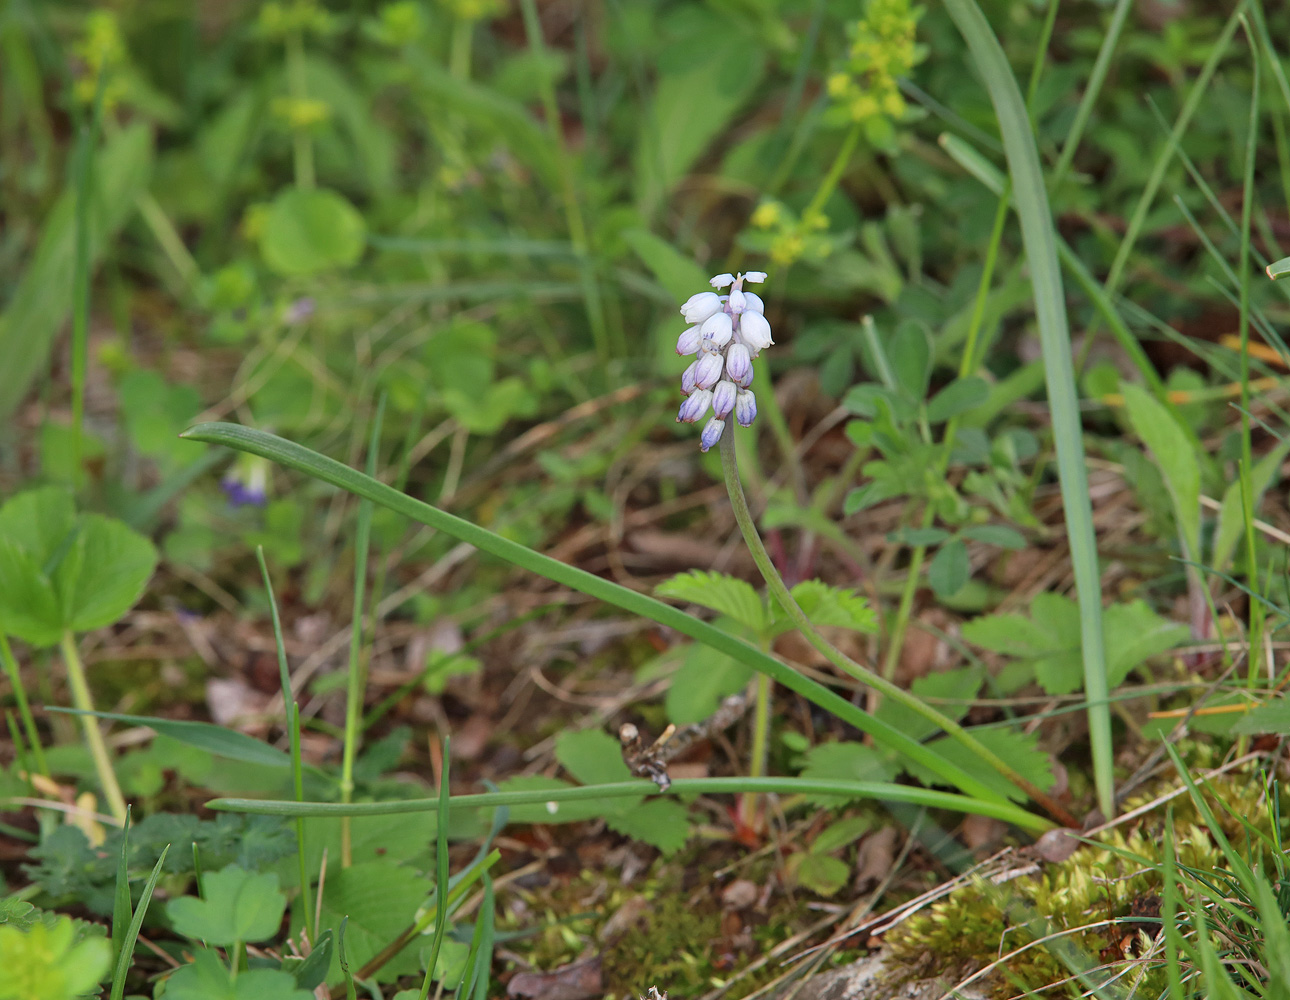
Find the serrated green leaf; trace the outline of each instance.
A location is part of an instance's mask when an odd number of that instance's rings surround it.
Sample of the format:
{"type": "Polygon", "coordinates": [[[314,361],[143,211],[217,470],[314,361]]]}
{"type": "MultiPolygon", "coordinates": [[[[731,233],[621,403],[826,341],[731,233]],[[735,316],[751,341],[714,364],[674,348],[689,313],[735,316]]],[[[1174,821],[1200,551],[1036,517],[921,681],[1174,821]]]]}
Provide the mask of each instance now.
{"type": "MultiPolygon", "coordinates": [[[[853,590],[832,586],[818,580],[803,581],[792,588],[791,593],[794,599],[810,621],[817,626],[836,626],[871,634],[877,632],[877,620],[866,599],[856,594],[853,590]]],[[[781,630],[792,626],[778,606],[774,629],[781,630]]]]}
{"type": "Polygon", "coordinates": [[[27,1000],[32,997],[44,1000],[68,1000],[94,990],[111,962],[111,945],[102,937],[88,938],[77,943],[75,925],[69,917],[61,916],[51,926],[39,921],[24,930],[12,924],[0,925],[0,1000],[27,1000]]]}
{"type": "MultiPolygon", "coordinates": [[[[805,766],[802,771],[802,777],[817,780],[842,780],[872,782],[890,781],[898,772],[896,765],[888,758],[878,753],[875,749],[856,742],[834,742],[817,745],[807,752],[805,766]]],[[[836,808],[848,800],[841,796],[811,795],[810,801],[821,808],[836,808]]]]}
{"type": "MultiPolygon", "coordinates": [[[[1054,781],[1049,756],[1038,747],[1038,736],[1004,728],[973,728],[972,735],[1006,762],[1019,774],[1044,791],[1052,787],[1054,781]]],[[[947,737],[941,737],[928,744],[928,748],[944,756],[952,755],[981,780],[1016,801],[1024,801],[1025,794],[976,757],[966,760],[959,750],[959,745],[947,737]]],[[[917,764],[907,768],[915,777],[927,784],[939,784],[940,780],[917,764]]]]}
{"type": "Polygon", "coordinates": [[[753,671],[735,659],[696,642],[688,647],[682,664],[674,675],[665,700],[665,708],[669,722],[678,725],[690,725],[707,718],[716,712],[725,698],[744,689],[753,675],[753,671]]]}
{"type": "MultiPolygon", "coordinates": [[[[379,860],[328,871],[326,892],[322,902],[322,918],[318,925],[319,933],[329,928],[338,936],[342,921],[347,919],[344,934],[344,954],[351,969],[360,969],[410,925],[418,909],[432,893],[432,882],[407,867],[388,860],[379,860]]],[[[390,983],[402,975],[419,975],[421,971],[415,949],[406,948],[374,975],[378,982],[390,983]]],[[[333,985],[342,980],[337,948],[326,982],[333,985]]],[[[292,921],[293,930],[298,932],[301,923],[297,906],[292,921]]]]}
{"type": "Polygon", "coordinates": [[[928,581],[933,591],[938,597],[947,598],[955,594],[965,586],[969,579],[971,571],[968,553],[965,544],[959,539],[951,539],[938,549],[928,568],[928,581]]]}
{"type": "Polygon", "coordinates": [[[679,574],[655,588],[658,595],[701,605],[728,616],[756,633],[760,633],[766,628],[767,618],[764,602],[748,582],[721,573],[697,570],[679,574]]]}
{"type": "Polygon", "coordinates": [[[169,901],[167,912],[176,931],[188,937],[218,946],[230,946],[236,943],[262,941],[276,935],[286,907],[286,899],[278,886],[278,876],[274,873],[252,873],[233,864],[219,871],[204,873],[202,880],[203,898],[187,896],[169,901]]]}
{"type": "Polygon", "coordinates": [[[1189,640],[1191,633],[1187,626],[1161,617],[1154,612],[1140,599],[1130,603],[1113,605],[1107,608],[1103,618],[1108,652],[1108,684],[1113,687],[1122,683],[1130,671],[1149,658],[1168,651],[1189,640]]]}
{"type": "Polygon", "coordinates": [[[271,969],[253,969],[240,971],[235,981],[216,954],[204,948],[195,953],[193,962],[177,970],[167,979],[164,996],[168,1000],[313,1000],[313,993],[298,988],[290,973],[271,969]]]}
{"type": "Polygon", "coordinates": [[[618,832],[656,847],[666,856],[673,854],[684,846],[689,837],[690,827],[687,808],[675,799],[653,797],[622,812],[606,814],[606,824],[618,832]]]}
{"type": "Polygon", "coordinates": [[[573,732],[563,732],[556,738],[555,757],[581,784],[600,784],[631,780],[631,772],[622,758],[622,752],[619,742],[597,728],[573,732]]]}
{"type": "Polygon", "coordinates": [[[990,388],[987,382],[978,376],[968,376],[951,382],[938,392],[928,403],[926,411],[927,420],[933,424],[943,422],[953,417],[967,412],[982,404],[989,398],[990,388]]]}
{"type": "MultiPolygon", "coordinates": [[[[935,707],[957,722],[967,713],[970,700],[979,692],[984,675],[984,669],[979,666],[969,666],[948,671],[932,673],[916,679],[911,684],[912,692],[922,698],[945,699],[945,703],[937,702],[935,707]]],[[[915,739],[921,740],[937,731],[937,725],[909,708],[887,697],[880,705],[874,715],[915,739]]]]}
{"type": "Polygon", "coordinates": [[[41,571],[47,573],[52,572],[56,554],[69,543],[76,526],[76,513],[72,497],[68,490],[58,487],[46,487],[20,493],[0,505],[0,539],[7,539],[20,549],[28,553],[41,571]]]}

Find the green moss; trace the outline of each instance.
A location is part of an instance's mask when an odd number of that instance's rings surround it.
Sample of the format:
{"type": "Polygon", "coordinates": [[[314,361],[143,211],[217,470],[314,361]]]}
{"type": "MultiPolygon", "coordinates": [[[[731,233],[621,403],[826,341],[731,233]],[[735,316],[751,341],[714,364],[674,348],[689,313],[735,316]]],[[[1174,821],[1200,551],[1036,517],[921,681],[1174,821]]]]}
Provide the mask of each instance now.
{"type": "MultiPolygon", "coordinates": [[[[1124,925],[1106,925],[1107,919],[1131,917],[1131,909],[1161,892],[1166,810],[1162,804],[1130,825],[1113,829],[1097,838],[1105,847],[1081,849],[1066,861],[1046,866],[1039,876],[1018,878],[999,886],[982,883],[966,886],[896,927],[885,938],[895,960],[889,966],[902,970],[902,981],[940,977],[954,983],[1041,937],[1058,934],[1054,944],[1032,947],[1004,961],[983,979],[986,990],[996,997],[1014,996],[1023,989],[1041,990],[1072,975],[1072,971],[1122,959],[1118,944],[1134,930],[1124,925]]],[[[1263,834],[1271,832],[1261,783],[1254,771],[1224,776],[1210,786],[1209,800],[1221,829],[1236,849],[1253,864],[1263,860],[1263,849],[1240,821],[1242,817],[1263,834]]],[[[1174,848],[1180,865],[1208,872],[1223,866],[1221,853],[1189,795],[1172,799],[1174,848]]],[[[1122,981],[1129,987],[1138,976],[1144,977],[1138,988],[1142,995],[1158,995],[1164,985],[1162,970],[1140,966],[1122,981]]],[[[1126,813],[1155,800],[1165,789],[1161,787],[1124,804],[1126,813]]],[[[1130,944],[1134,954],[1141,954],[1145,940],[1130,944]]],[[[1079,995],[1078,987],[1072,982],[1069,995],[1079,995]]]]}

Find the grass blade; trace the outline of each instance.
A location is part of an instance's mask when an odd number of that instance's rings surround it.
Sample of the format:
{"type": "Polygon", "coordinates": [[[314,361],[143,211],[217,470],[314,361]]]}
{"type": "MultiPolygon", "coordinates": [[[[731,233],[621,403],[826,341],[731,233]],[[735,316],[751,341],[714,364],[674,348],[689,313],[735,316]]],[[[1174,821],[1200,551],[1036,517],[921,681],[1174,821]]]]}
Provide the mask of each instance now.
{"type": "Polygon", "coordinates": [[[122,948],[118,956],[110,993],[110,1000],[122,1000],[126,975],[130,966],[134,948],[170,846],[169,843],[162,851],[146,884],[124,937],[122,948]]]}
{"type": "Polygon", "coordinates": [[[361,496],[530,571],[638,615],[656,621],[743,662],[874,738],[877,742],[920,763],[969,796],[1003,804],[1004,797],[953,762],[930,751],[916,741],[748,643],[664,603],[541,554],[465,520],[428,505],[300,445],[256,429],[222,423],[201,424],[184,432],[183,437],[230,447],[264,457],[361,496]]]}
{"type": "Polygon", "coordinates": [[[1081,616],[1085,687],[1089,700],[1089,728],[1099,806],[1107,818],[1114,814],[1113,754],[1103,636],[1100,581],[1078,403],[1062,279],[1058,264],[1057,243],[1035,142],[1023,98],[1000,45],[975,0],[946,0],[946,7],[967,44],[990,93],[1003,138],[1026,255],[1032,279],[1065,516],[1081,616]]]}
{"type": "Polygon", "coordinates": [[[443,741],[443,755],[439,794],[437,802],[436,878],[435,883],[436,917],[431,949],[419,1000],[426,1000],[433,977],[449,917],[448,913],[447,894],[449,883],[449,865],[447,836],[449,812],[450,739],[446,734],[443,741]]]}

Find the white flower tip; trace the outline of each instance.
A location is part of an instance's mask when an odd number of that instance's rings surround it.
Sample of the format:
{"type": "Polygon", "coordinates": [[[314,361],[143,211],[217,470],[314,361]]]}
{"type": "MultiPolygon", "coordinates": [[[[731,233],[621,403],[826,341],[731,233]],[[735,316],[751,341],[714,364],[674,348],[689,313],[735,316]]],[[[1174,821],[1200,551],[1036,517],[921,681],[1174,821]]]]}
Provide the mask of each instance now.
{"type": "Polygon", "coordinates": [[[741,275],[742,279],[748,281],[755,283],[764,283],[767,279],[767,272],[755,271],[746,272],[741,275]]]}
{"type": "Polygon", "coordinates": [[[723,273],[714,276],[710,279],[710,283],[713,288],[722,289],[730,285],[735,281],[735,277],[729,273],[723,273]]]}

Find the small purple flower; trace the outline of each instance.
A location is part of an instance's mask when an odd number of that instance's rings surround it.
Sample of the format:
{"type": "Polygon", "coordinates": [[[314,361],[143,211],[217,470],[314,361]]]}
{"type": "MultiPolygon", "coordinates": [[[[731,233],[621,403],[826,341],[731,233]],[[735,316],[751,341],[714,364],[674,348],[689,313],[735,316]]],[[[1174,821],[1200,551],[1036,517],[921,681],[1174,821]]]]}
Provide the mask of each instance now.
{"type": "Polygon", "coordinates": [[[728,350],[726,360],[726,369],[730,378],[741,386],[745,386],[750,383],[752,371],[751,356],[748,348],[742,343],[734,343],[728,350]]]}
{"type": "Polygon", "coordinates": [[[741,426],[748,427],[753,423],[757,412],[754,393],[747,389],[741,389],[737,392],[735,404],[735,414],[737,423],[741,426]]]}
{"type": "Polygon", "coordinates": [[[268,468],[267,460],[254,456],[246,456],[238,461],[221,480],[221,486],[231,507],[250,506],[264,506],[267,500],[268,468]]]}
{"type": "Polygon", "coordinates": [[[691,355],[697,353],[702,338],[699,326],[692,326],[682,333],[678,339],[676,351],[679,356],[691,355]]]}
{"type": "Polygon", "coordinates": [[[714,416],[706,425],[701,435],[700,447],[702,452],[706,452],[720,440],[725,427],[725,421],[714,416]]]}
{"type": "Polygon", "coordinates": [[[691,296],[683,305],[680,311],[687,322],[692,323],[701,323],[714,314],[722,310],[723,306],[719,296],[714,292],[704,292],[691,296]]]}
{"type": "Polygon", "coordinates": [[[695,384],[698,389],[711,389],[721,377],[723,366],[723,358],[720,352],[703,353],[696,364],[695,384]]]}
{"type": "Polygon", "coordinates": [[[704,416],[712,402],[714,394],[709,390],[697,390],[684,400],[680,407],[676,418],[678,422],[694,423],[704,416]]]}
{"type": "Polygon", "coordinates": [[[735,407],[737,390],[735,384],[728,380],[720,380],[712,393],[712,405],[714,413],[718,418],[725,419],[735,407]]]}

